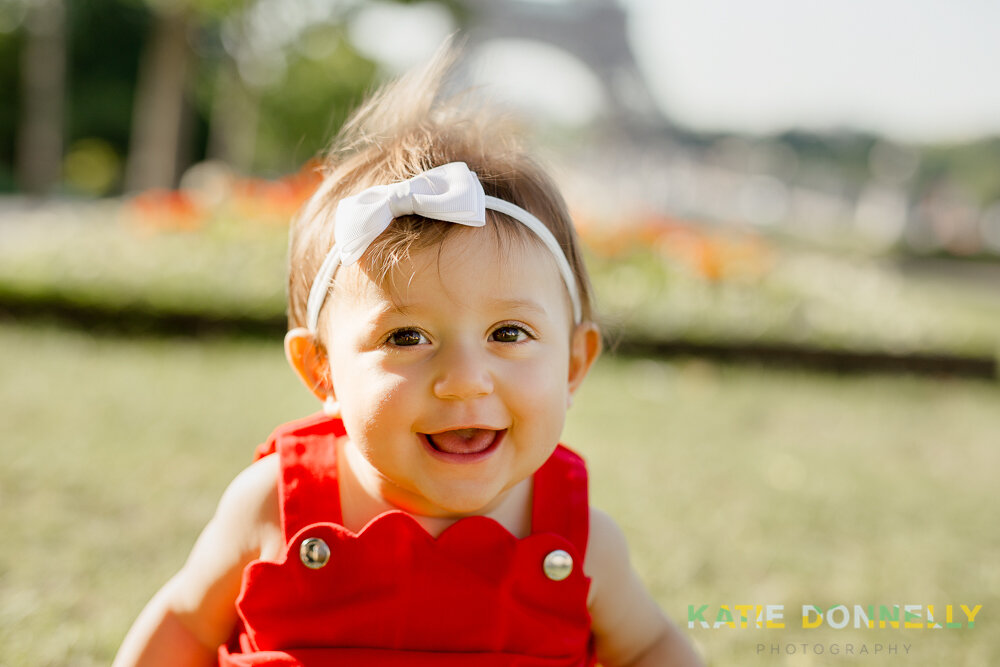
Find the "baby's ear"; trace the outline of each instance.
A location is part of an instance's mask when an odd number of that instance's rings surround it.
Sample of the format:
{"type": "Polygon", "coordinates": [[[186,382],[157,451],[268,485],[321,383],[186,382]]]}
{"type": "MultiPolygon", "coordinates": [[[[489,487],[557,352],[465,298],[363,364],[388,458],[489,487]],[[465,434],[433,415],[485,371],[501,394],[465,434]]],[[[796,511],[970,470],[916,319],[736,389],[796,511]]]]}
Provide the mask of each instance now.
{"type": "Polygon", "coordinates": [[[303,327],[299,327],[288,331],[284,339],[284,347],[287,360],[298,376],[310,391],[322,401],[333,397],[334,393],[326,351],[309,330],[303,327]]]}
{"type": "Polygon", "coordinates": [[[601,339],[599,330],[593,322],[584,322],[575,326],[570,345],[570,358],[568,380],[570,395],[572,395],[584,380],[592,365],[599,355],[601,348],[601,339]]]}

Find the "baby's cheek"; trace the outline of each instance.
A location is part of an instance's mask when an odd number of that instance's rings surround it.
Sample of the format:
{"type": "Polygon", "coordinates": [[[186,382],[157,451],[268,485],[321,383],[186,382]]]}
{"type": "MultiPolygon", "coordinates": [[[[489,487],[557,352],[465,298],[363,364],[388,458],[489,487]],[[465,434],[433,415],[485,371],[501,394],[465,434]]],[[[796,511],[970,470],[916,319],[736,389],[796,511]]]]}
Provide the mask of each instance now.
{"type": "Polygon", "coordinates": [[[518,406],[516,411],[521,419],[531,424],[533,429],[539,433],[539,437],[556,440],[561,434],[566,415],[568,390],[567,383],[554,380],[551,375],[545,375],[532,379],[531,390],[520,393],[516,399],[518,406]]]}
{"type": "Polygon", "coordinates": [[[534,396],[536,401],[543,402],[547,404],[552,401],[559,403],[558,399],[568,393],[568,366],[560,364],[549,364],[544,367],[533,369],[526,381],[526,386],[530,387],[530,393],[534,396]]]}
{"type": "Polygon", "coordinates": [[[409,431],[409,425],[405,422],[411,418],[418,401],[413,386],[398,376],[368,374],[358,392],[353,392],[347,405],[343,407],[345,420],[352,416],[357,418],[363,428],[383,430],[402,428],[409,431]]]}

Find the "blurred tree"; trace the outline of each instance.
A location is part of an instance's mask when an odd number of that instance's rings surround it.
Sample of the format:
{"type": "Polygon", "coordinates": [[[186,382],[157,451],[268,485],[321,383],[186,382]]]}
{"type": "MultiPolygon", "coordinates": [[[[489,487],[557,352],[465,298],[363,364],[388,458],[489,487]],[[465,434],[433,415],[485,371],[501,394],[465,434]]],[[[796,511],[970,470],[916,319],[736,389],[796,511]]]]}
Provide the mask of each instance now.
{"type": "Polygon", "coordinates": [[[210,109],[208,143],[205,157],[228,164],[238,172],[249,173],[253,168],[259,112],[259,94],[244,83],[233,58],[223,58],[219,63],[211,87],[208,105],[210,109]]]}
{"type": "MultiPolygon", "coordinates": [[[[319,153],[377,75],[377,65],[359,51],[349,38],[346,27],[358,13],[371,5],[361,0],[254,0],[222,18],[217,51],[210,56],[215,68],[202,68],[210,77],[201,82],[199,99],[203,113],[210,119],[206,155],[235,167],[236,171],[274,173],[297,169],[303,162],[319,153]]],[[[453,0],[440,4],[455,17],[461,16],[453,0]]],[[[392,0],[397,4],[409,4],[410,0],[392,0]]],[[[211,49],[202,44],[203,56],[211,49]]]]}
{"type": "Polygon", "coordinates": [[[188,148],[184,133],[191,125],[187,95],[193,59],[190,42],[192,32],[200,25],[242,8],[250,0],[142,0],[152,12],[153,23],[140,60],[126,168],[125,190],[134,191],[158,187],[167,188],[175,186],[181,168],[181,157],[188,148]]]}
{"type": "Polygon", "coordinates": [[[979,205],[986,205],[1000,198],[1000,137],[992,137],[969,142],[923,147],[921,151],[923,159],[917,178],[920,189],[931,187],[946,177],[963,184],[979,205]]]}
{"type": "MultiPolygon", "coordinates": [[[[0,0],[0,190],[14,189],[14,164],[20,155],[39,158],[33,173],[47,173],[42,190],[57,184],[61,173],[64,188],[73,193],[94,195],[176,185],[179,173],[204,156],[222,159],[242,172],[272,174],[293,170],[318,153],[376,76],[378,66],[354,46],[345,27],[367,4],[360,0],[39,0],[0,0]],[[48,6],[62,8],[62,24],[46,33],[50,48],[31,47],[27,13],[48,6]],[[48,72],[44,90],[49,102],[30,101],[27,87],[19,83],[35,71],[48,72]],[[56,61],[48,68],[27,65],[31,53],[56,61]],[[49,141],[49,150],[25,149],[34,137],[49,141]]],[[[453,0],[441,3],[458,16],[453,0]]]]}
{"type": "Polygon", "coordinates": [[[83,148],[85,153],[102,143],[113,152],[107,155],[113,162],[113,173],[103,189],[82,188],[73,178],[73,170],[64,165],[66,188],[73,193],[108,194],[121,190],[123,156],[127,154],[139,58],[152,22],[151,12],[142,3],[117,0],[72,0],[68,5],[69,63],[66,148],[68,161],[83,148]]]}
{"type": "Polygon", "coordinates": [[[364,4],[359,0],[331,0],[307,3],[301,0],[129,0],[143,3],[152,13],[152,26],[140,61],[124,189],[134,191],[155,187],[173,187],[186,164],[183,151],[190,151],[192,138],[183,134],[192,128],[193,101],[208,122],[207,156],[224,161],[240,171],[287,169],[316,153],[334,125],[346,115],[346,109],[370,83],[375,72],[374,64],[359,54],[343,35],[342,25],[349,13],[364,4]],[[293,124],[283,132],[260,122],[267,111],[293,124]],[[287,143],[276,149],[266,144],[276,134],[287,143]],[[298,107],[287,114],[277,109],[278,105],[298,107]],[[320,34],[303,48],[302,39],[320,34]],[[196,101],[189,92],[200,87],[196,101]],[[221,42],[221,48],[212,48],[213,41],[221,42]]]}
{"type": "Polygon", "coordinates": [[[23,20],[22,16],[14,14],[11,3],[0,0],[0,192],[15,190],[14,169],[14,158],[20,96],[19,92],[20,72],[20,56],[22,37],[19,27],[23,20]]]}
{"type": "Polygon", "coordinates": [[[376,65],[358,53],[346,36],[341,24],[314,25],[302,35],[295,50],[288,54],[286,71],[281,83],[262,91],[260,102],[261,123],[258,129],[255,168],[283,171],[294,169],[326,148],[331,138],[376,77],[376,65]],[[323,48],[314,48],[318,42],[323,48]]]}
{"type": "Polygon", "coordinates": [[[63,112],[65,96],[66,61],[66,10],[62,0],[35,0],[27,5],[21,59],[21,111],[16,156],[16,177],[23,191],[38,195],[47,193],[59,183],[64,139],[64,125],[63,112]]]}

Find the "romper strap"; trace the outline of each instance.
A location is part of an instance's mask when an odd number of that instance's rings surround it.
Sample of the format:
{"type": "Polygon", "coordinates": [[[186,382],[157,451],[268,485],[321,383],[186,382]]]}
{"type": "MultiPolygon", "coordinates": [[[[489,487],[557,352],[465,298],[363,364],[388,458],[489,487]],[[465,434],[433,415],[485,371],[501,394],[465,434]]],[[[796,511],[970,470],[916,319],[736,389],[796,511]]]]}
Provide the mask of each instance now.
{"type": "Polygon", "coordinates": [[[587,472],[583,458],[560,444],[551,456],[534,475],[532,518],[532,533],[549,532],[561,535],[573,544],[582,558],[586,553],[589,530],[589,512],[587,472]]]}
{"type": "Polygon", "coordinates": [[[283,534],[287,544],[303,527],[320,522],[341,523],[342,517],[337,470],[337,439],[346,434],[341,420],[318,415],[285,426],[274,433],[269,441],[260,449],[276,451],[280,458],[279,498],[283,534]]]}

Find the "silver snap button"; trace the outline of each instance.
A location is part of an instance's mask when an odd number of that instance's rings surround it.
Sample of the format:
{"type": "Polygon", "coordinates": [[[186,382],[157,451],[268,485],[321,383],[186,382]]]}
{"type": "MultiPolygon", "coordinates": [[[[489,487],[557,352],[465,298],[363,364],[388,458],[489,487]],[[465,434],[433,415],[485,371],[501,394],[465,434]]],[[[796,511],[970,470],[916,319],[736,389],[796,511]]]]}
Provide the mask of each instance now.
{"type": "Polygon", "coordinates": [[[324,540],[317,538],[308,538],[301,543],[300,550],[300,559],[305,566],[311,569],[318,569],[323,567],[328,563],[331,553],[330,548],[324,540]]]}
{"type": "Polygon", "coordinates": [[[555,550],[547,554],[543,562],[543,570],[546,577],[554,581],[561,581],[567,578],[571,574],[573,567],[573,560],[571,555],[564,550],[555,550]]]}

